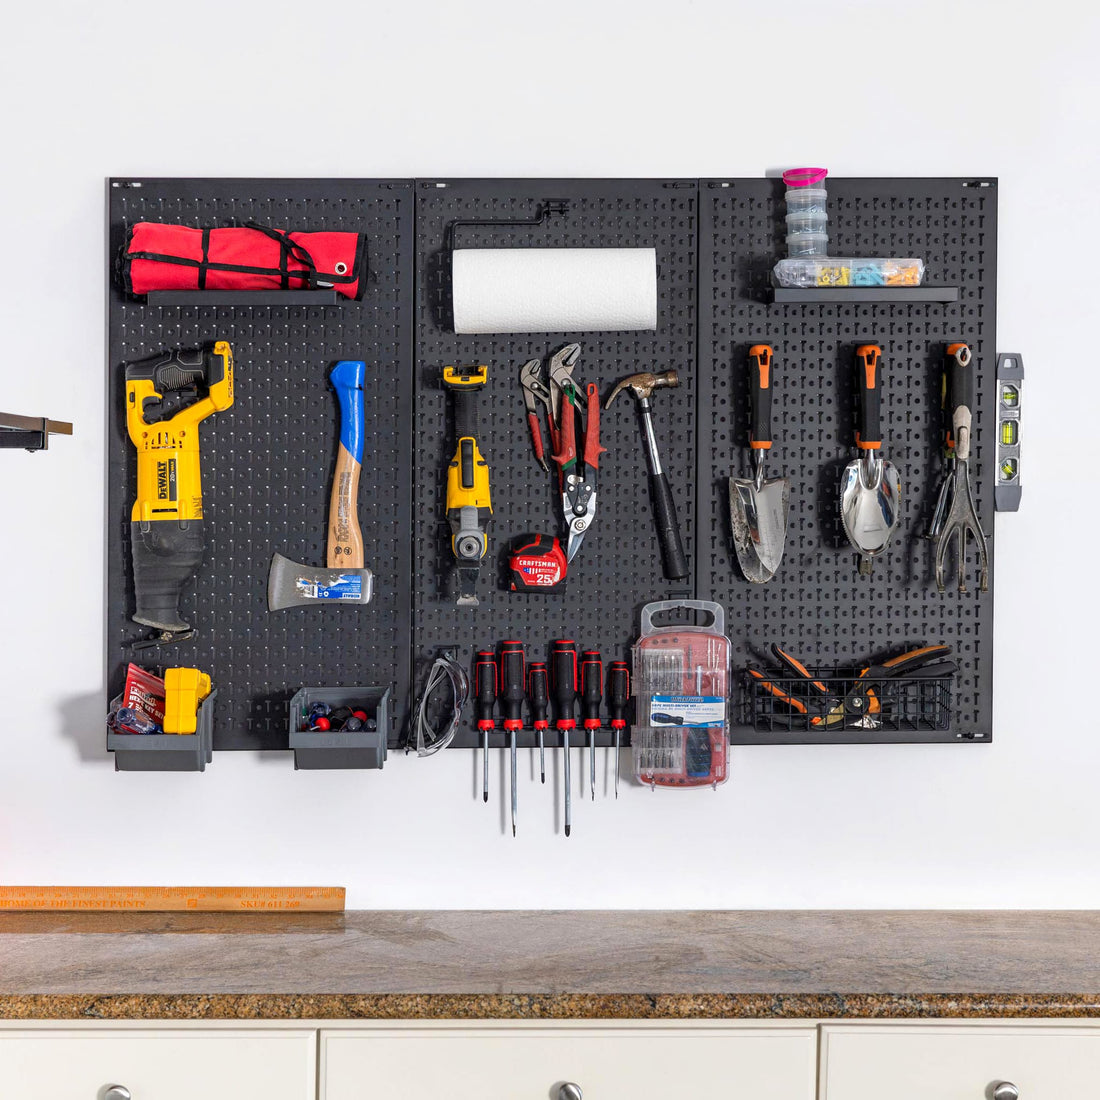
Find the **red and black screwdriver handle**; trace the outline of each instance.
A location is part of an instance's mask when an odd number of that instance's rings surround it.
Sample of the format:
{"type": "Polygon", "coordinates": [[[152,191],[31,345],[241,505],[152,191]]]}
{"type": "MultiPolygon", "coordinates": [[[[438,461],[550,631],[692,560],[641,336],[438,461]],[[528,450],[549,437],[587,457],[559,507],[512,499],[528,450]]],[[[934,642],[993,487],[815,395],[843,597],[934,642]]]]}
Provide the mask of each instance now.
{"type": "Polygon", "coordinates": [[[533,730],[546,730],[549,725],[549,705],[550,701],[548,669],[546,662],[531,662],[527,668],[527,696],[533,730]]]}
{"type": "Polygon", "coordinates": [[[497,698],[498,682],[498,669],[495,652],[490,651],[478,651],[475,656],[474,672],[475,676],[475,695],[477,727],[479,731],[491,730],[495,728],[494,710],[497,698]]]}
{"type": "Polygon", "coordinates": [[[581,656],[580,669],[580,694],[581,698],[583,729],[596,731],[602,727],[601,708],[603,693],[603,666],[599,651],[584,651],[581,656]]]}
{"type": "Polygon", "coordinates": [[[755,450],[769,450],[772,445],[771,418],[772,404],[772,372],[773,350],[769,345],[759,344],[749,348],[750,414],[750,447],[755,450]]]}
{"type": "Polygon", "coordinates": [[[502,726],[505,731],[519,730],[523,728],[522,709],[526,695],[524,646],[519,641],[506,641],[501,643],[499,659],[499,695],[502,713],[502,726]]]}
{"type": "Polygon", "coordinates": [[[627,726],[626,711],[630,697],[630,678],[627,663],[623,661],[614,661],[608,666],[607,689],[608,710],[611,729],[623,730],[627,726]]]}
{"type": "Polygon", "coordinates": [[[555,727],[560,730],[569,730],[576,727],[575,714],[575,704],[577,693],[577,656],[576,643],[568,640],[559,640],[552,643],[550,664],[551,694],[555,710],[555,727]]]}
{"type": "Polygon", "coordinates": [[[857,446],[862,450],[877,450],[881,448],[881,368],[882,349],[876,345],[861,345],[856,350],[856,379],[859,396],[859,423],[856,435],[857,446]]]}

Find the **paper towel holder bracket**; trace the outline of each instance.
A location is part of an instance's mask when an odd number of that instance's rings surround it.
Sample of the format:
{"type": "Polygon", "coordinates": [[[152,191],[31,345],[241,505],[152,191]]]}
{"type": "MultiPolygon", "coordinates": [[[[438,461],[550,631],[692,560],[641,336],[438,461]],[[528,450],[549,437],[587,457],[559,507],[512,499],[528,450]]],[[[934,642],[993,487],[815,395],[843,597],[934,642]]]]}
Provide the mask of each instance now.
{"type": "Polygon", "coordinates": [[[445,237],[445,247],[454,251],[457,232],[462,227],[483,227],[502,228],[540,225],[554,217],[564,217],[568,213],[569,199],[545,199],[538,205],[536,215],[530,218],[510,219],[469,219],[452,221],[447,227],[445,237]]]}

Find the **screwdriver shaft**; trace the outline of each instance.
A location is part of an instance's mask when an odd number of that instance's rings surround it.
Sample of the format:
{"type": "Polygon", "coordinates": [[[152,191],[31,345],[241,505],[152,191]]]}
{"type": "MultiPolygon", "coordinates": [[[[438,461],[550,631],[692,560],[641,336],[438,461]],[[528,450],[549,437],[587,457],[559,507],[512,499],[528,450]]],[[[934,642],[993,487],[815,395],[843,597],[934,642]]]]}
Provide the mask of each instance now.
{"type": "Polygon", "coordinates": [[[483,758],[483,801],[488,803],[489,763],[489,734],[487,730],[483,730],[482,736],[483,758]]]}
{"type": "Polygon", "coordinates": [[[596,775],[596,734],[594,730],[590,732],[590,787],[591,801],[595,799],[596,775]]]}
{"type": "Polygon", "coordinates": [[[563,749],[564,808],[565,812],[564,829],[566,837],[570,836],[572,823],[571,764],[570,755],[570,731],[576,727],[575,710],[578,684],[576,643],[566,640],[560,640],[553,643],[551,653],[551,693],[555,704],[556,726],[561,732],[563,749]]]}
{"type": "Polygon", "coordinates": [[[474,685],[477,713],[477,725],[481,735],[483,758],[483,801],[487,803],[489,796],[489,767],[488,758],[489,752],[490,732],[495,726],[493,714],[496,705],[498,673],[495,652],[488,650],[481,650],[475,654],[474,685]]]}
{"type": "Polygon", "coordinates": [[[571,807],[571,787],[569,730],[565,728],[563,735],[564,779],[565,794],[564,792],[565,822],[564,828],[566,837],[570,837],[572,820],[571,807]]]}
{"type": "Polygon", "coordinates": [[[510,732],[511,778],[511,815],[513,836],[516,837],[517,811],[517,761],[516,732],[513,727],[510,732]]]}
{"type": "Polygon", "coordinates": [[[545,757],[545,748],[544,731],[540,728],[538,731],[538,741],[540,757],[540,765],[541,783],[545,784],[546,780],[545,757]]]}
{"type": "Polygon", "coordinates": [[[516,836],[518,809],[517,756],[517,730],[522,728],[522,710],[526,692],[526,666],[523,643],[516,641],[506,641],[501,644],[499,661],[500,681],[500,697],[503,713],[503,727],[509,734],[511,819],[513,836],[516,836]]]}
{"type": "Polygon", "coordinates": [[[618,800],[619,794],[620,745],[620,732],[617,727],[614,731],[614,754],[613,758],[614,774],[614,797],[618,800]]]}

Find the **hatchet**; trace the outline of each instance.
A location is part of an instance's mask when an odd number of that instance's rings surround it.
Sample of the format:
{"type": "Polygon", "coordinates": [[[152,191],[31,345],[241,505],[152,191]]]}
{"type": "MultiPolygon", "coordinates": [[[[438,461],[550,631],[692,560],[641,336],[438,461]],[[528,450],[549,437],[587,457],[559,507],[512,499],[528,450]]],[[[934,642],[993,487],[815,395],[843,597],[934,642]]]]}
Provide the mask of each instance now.
{"type": "Polygon", "coordinates": [[[365,419],[364,388],[366,362],[345,360],[337,363],[329,377],[338,399],[340,414],[340,442],[332,482],[327,539],[327,568],[315,568],[295,562],[278,553],[273,555],[269,573],[268,594],[268,611],[327,604],[367,604],[373,595],[373,574],[364,565],[363,541],[357,514],[358,487],[362,460],[365,419]]]}

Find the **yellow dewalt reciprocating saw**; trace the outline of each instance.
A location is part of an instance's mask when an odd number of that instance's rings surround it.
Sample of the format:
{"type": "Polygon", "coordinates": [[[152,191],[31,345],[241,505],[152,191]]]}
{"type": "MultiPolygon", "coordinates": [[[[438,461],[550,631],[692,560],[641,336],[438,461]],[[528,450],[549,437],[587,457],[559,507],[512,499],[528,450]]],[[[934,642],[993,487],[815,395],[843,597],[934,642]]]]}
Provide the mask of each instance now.
{"type": "Polygon", "coordinates": [[[137,450],[137,495],[131,514],[131,537],[136,607],[132,620],[170,635],[189,630],[190,625],[179,616],[180,591],[202,562],[204,542],[198,426],[208,415],[230,409],[234,400],[233,355],[228,341],[218,341],[200,348],[176,349],[125,364],[127,425],[129,436],[137,450]]]}

